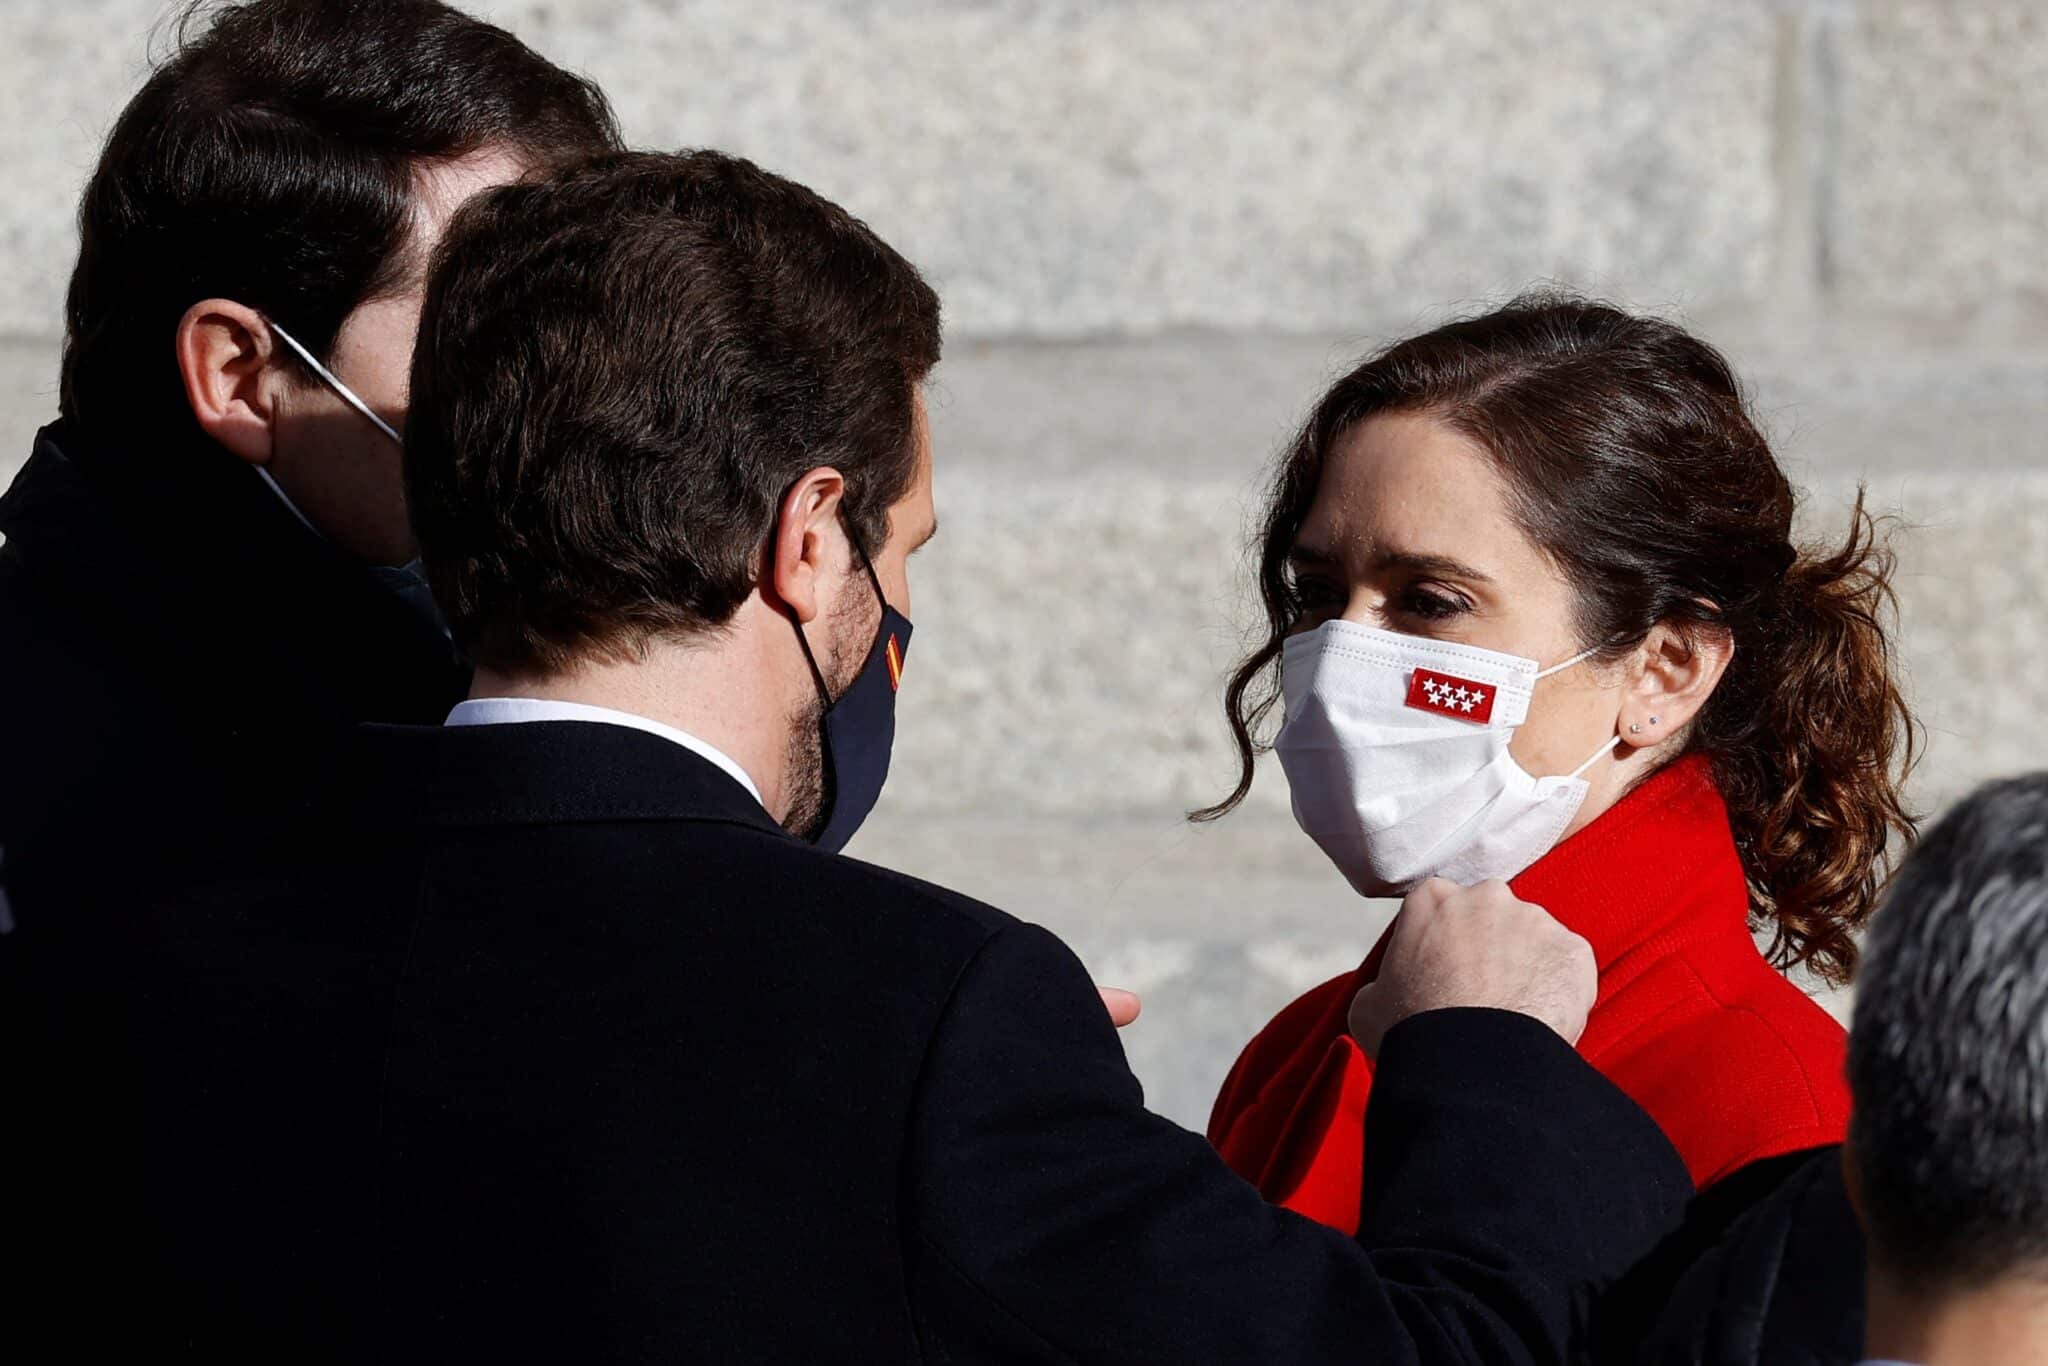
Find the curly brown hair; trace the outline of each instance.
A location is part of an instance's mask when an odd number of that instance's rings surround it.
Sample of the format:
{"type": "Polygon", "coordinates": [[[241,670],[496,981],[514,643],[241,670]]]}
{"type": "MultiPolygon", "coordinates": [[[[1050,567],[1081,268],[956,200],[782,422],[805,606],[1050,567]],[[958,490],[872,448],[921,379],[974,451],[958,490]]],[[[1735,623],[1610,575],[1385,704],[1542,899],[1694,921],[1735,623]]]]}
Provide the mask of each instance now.
{"type": "Polygon", "coordinates": [[[1791,541],[1796,495],[1750,414],[1738,381],[1721,353],[1674,324],[1569,295],[1545,291],[1393,345],[1335,382],[1281,458],[1272,481],[1257,545],[1267,636],[1231,676],[1224,701],[1241,763],[1236,789],[1192,818],[1209,821],[1235,808],[1248,794],[1279,692],[1276,662],[1300,614],[1287,562],[1331,448],[1354,425],[1378,413],[1428,413],[1476,443],[1500,465],[1517,523],[1575,585],[1579,643],[1607,661],[1622,656],[1663,622],[1689,633],[1727,632],[1736,648],[1715,693],[1689,727],[1681,753],[1706,755],[1725,799],[1750,891],[1754,924],[1773,928],[1773,962],[1806,965],[1824,981],[1848,981],[1859,956],[1855,934],[1870,914],[1892,866],[1894,836],[1909,842],[1917,828],[1900,791],[1918,750],[1918,731],[1896,679],[1889,524],[1866,511],[1860,490],[1846,538],[1837,546],[1800,548],[1791,541]]]}

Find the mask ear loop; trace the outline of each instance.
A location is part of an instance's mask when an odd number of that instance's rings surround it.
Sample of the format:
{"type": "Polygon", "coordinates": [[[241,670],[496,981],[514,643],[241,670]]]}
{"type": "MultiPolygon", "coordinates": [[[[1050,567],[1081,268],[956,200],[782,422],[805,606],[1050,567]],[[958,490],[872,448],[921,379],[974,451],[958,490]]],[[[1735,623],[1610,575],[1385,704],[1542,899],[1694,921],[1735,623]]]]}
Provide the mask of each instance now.
{"type": "Polygon", "coordinates": [[[1568,775],[1571,779],[1578,779],[1602,758],[1609,755],[1617,745],[1622,744],[1622,738],[1618,734],[1605,742],[1588,758],[1568,775]]]}
{"type": "MultiPolygon", "coordinates": [[[[796,633],[822,702],[827,709],[837,704],[801,624],[784,604],[796,633]]],[[[848,526],[848,540],[855,554],[859,556],[879,602],[887,609],[888,603],[871,560],[848,526]]]]}
{"type": "MultiPolygon", "coordinates": [[[[821,669],[810,646],[802,624],[788,603],[783,602],[783,609],[797,636],[823,706],[829,709],[834,702],[821,669]]],[[[772,568],[779,546],[779,523],[771,539],[770,564],[772,568]]]]}
{"type": "Polygon", "coordinates": [[[886,611],[888,602],[872,560],[850,522],[846,520],[842,510],[842,519],[849,543],[853,551],[860,559],[877,597],[878,601],[886,611]]]}
{"type": "Polygon", "coordinates": [[[1534,675],[1534,679],[1538,680],[1561,672],[1591,657],[1598,652],[1598,646],[1581,652],[1559,663],[1539,671],[1534,675]]]}
{"type": "Polygon", "coordinates": [[[274,333],[309,366],[326,385],[403,449],[403,438],[391,425],[369,407],[365,401],[343,382],[285,329],[273,320],[266,320],[274,333]]]}
{"type": "MultiPolygon", "coordinates": [[[[1591,755],[1567,775],[1570,779],[1578,779],[1602,758],[1610,754],[1616,746],[1622,743],[1622,737],[1617,734],[1606,741],[1591,755]]],[[[1538,680],[1563,671],[1591,657],[1598,652],[1598,646],[1584,651],[1548,668],[1539,671],[1534,677],[1538,680]]]]}

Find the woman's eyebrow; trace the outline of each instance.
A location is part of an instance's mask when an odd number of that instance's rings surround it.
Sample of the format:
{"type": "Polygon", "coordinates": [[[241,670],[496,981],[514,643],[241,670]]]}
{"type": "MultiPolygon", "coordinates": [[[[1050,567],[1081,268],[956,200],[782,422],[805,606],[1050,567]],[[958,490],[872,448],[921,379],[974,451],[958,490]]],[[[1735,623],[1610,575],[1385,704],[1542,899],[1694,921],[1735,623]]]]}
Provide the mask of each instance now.
{"type": "MultiPolygon", "coordinates": [[[[1477,568],[1448,556],[1400,550],[1387,550],[1374,557],[1372,565],[1376,571],[1396,569],[1447,576],[1472,582],[1493,583],[1493,577],[1477,568]]],[[[1296,544],[1289,552],[1289,562],[1300,568],[1331,568],[1341,565],[1341,558],[1331,550],[1316,545],[1296,544]]]]}
{"type": "Polygon", "coordinates": [[[1447,556],[1407,551],[1386,551],[1375,558],[1374,567],[1380,569],[1404,569],[1414,572],[1436,574],[1475,582],[1492,583],[1492,577],[1480,569],[1447,556]]]}

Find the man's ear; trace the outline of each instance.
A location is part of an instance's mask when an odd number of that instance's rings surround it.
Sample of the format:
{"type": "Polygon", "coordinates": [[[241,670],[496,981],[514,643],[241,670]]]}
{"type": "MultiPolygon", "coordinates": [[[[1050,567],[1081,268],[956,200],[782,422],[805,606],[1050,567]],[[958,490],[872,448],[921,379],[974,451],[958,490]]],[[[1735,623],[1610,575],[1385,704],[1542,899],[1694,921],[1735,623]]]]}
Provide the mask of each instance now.
{"type": "Polygon", "coordinates": [[[263,315],[231,300],[209,299],[191,306],[180,319],[175,336],[176,359],[190,409],[202,430],[234,455],[254,465],[266,465],[273,455],[276,374],[272,373],[277,343],[263,315]]]}
{"type": "Polygon", "coordinates": [[[843,569],[843,561],[851,555],[840,517],[845,480],[836,469],[821,466],[802,477],[783,498],[779,508],[769,553],[765,587],[790,608],[799,623],[808,624],[830,605],[825,601],[826,587],[843,569]]]}
{"type": "Polygon", "coordinates": [[[1633,748],[1655,746],[1682,730],[1705,705],[1733,657],[1733,639],[1728,631],[1696,629],[1688,633],[1666,623],[1654,627],[1639,649],[1639,673],[1625,692],[1619,720],[1622,739],[1633,748]]]}

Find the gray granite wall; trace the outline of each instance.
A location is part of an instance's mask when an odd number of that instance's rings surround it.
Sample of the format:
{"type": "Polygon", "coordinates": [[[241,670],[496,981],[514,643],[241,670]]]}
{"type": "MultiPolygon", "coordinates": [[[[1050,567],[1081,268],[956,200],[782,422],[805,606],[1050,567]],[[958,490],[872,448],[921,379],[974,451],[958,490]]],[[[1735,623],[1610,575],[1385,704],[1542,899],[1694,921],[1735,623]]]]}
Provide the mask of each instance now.
{"type": "MultiPolygon", "coordinates": [[[[1904,517],[1901,644],[1930,740],[1916,791],[1928,807],[1984,776],[2048,763],[2048,458],[2041,435],[2048,390],[2048,4],[1965,0],[1266,0],[903,0],[509,0],[479,7],[606,85],[638,143],[722,145],[809,182],[853,207],[925,267],[948,301],[950,346],[934,399],[945,535],[920,563],[917,654],[907,678],[898,777],[858,851],[949,881],[1061,929],[1102,976],[1146,990],[1149,1012],[1126,1040],[1159,1105],[1196,1121],[1237,1044],[1291,993],[1355,962],[1379,924],[1290,827],[1277,772],[1231,823],[1191,831],[1176,813],[1215,795],[1231,771],[1215,691],[1242,631],[1241,533],[1261,465],[1330,374],[1375,343],[1536,281],[1563,281],[1683,316],[1737,359],[1824,535],[1859,482],[1904,517]]],[[[49,410],[74,195],[106,124],[142,73],[155,0],[0,0],[0,166],[13,190],[0,209],[0,474],[49,410]]]]}

